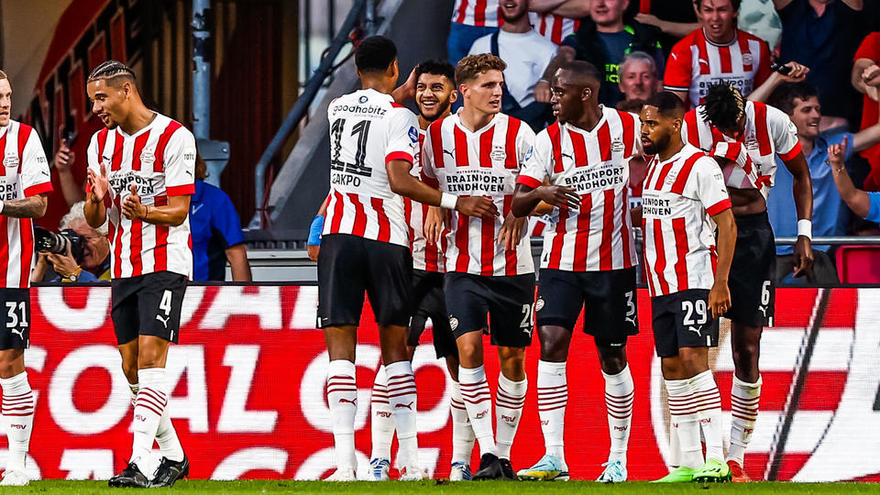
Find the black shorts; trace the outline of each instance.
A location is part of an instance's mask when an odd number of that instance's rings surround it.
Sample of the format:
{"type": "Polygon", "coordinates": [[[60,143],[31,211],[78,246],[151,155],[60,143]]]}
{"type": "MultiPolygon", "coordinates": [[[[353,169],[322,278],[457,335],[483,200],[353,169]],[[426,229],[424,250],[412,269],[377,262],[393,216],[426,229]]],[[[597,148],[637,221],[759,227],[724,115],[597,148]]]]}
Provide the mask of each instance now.
{"type": "Polygon", "coordinates": [[[736,216],[737,238],[729,276],[729,288],[731,296],[731,306],[724,316],[734,322],[753,327],[773,326],[773,319],[775,311],[775,285],[774,281],[776,256],[774,235],[766,211],[759,214],[736,216]]]}
{"type": "Polygon", "coordinates": [[[594,336],[598,345],[607,346],[621,346],[626,344],[627,336],[638,334],[636,283],[636,268],[628,268],[619,270],[592,272],[577,272],[549,269],[541,269],[538,285],[538,296],[535,306],[536,321],[539,327],[547,325],[558,326],[573,330],[580,312],[584,309],[584,333],[594,336]]]}
{"type": "Polygon", "coordinates": [[[187,283],[187,277],[173,272],[161,271],[132,277],[113,279],[111,283],[111,298],[112,302],[111,315],[118,344],[125,344],[143,335],[156,336],[174,343],[178,343],[181,310],[187,283]]]}
{"type": "Polygon", "coordinates": [[[711,317],[711,311],[708,305],[708,298],[709,290],[699,289],[690,289],[671,294],[652,298],[653,331],[657,355],[661,357],[671,357],[678,356],[680,348],[689,347],[714,347],[718,346],[719,330],[718,320],[711,317]]]}
{"type": "Polygon", "coordinates": [[[29,347],[29,330],[31,321],[30,292],[28,288],[0,288],[0,296],[3,325],[0,331],[0,350],[17,349],[25,349],[29,347]]]}
{"type": "Polygon", "coordinates": [[[451,328],[456,338],[470,332],[481,331],[487,328],[487,314],[489,318],[488,327],[491,334],[491,344],[508,347],[526,347],[530,345],[533,326],[533,314],[535,287],[535,274],[511,276],[482,276],[455,272],[445,274],[444,289],[447,309],[451,328]]]}
{"type": "Polygon", "coordinates": [[[366,291],[378,326],[408,326],[411,312],[410,297],[412,278],[412,259],[408,247],[346,234],[333,234],[323,237],[318,260],[319,302],[317,315],[319,328],[346,326],[355,326],[359,324],[366,291]]]}
{"type": "Polygon", "coordinates": [[[443,289],[444,274],[440,273],[421,270],[413,270],[412,287],[412,301],[413,313],[411,318],[408,332],[407,345],[414,348],[419,345],[420,337],[424,330],[428,318],[432,320],[433,334],[433,343],[437,358],[443,358],[447,356],[457,356],[457,346],[450,324],[443,289]]]}

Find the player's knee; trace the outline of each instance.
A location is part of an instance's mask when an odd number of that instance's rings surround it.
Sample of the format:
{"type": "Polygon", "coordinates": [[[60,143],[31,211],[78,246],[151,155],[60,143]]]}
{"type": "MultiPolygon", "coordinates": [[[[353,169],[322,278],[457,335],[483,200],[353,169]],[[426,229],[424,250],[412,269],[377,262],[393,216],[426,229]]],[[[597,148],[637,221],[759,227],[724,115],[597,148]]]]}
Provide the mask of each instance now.
{"type": "Polygon", "coordinates": [[[625,357],[621,355],[615,355],[613,356],[601,356],[600,359],[602,370],[605,373],[611,375],[616,375],[623,371],[627,363],[625,357]]]}
{"type": "Polygon", "coordinates": [[[522,349],[516,348],[509,348],[501,347],[499,350],[499,359],[502,372],[509,378],[514,378],[518,379],[524,374],[524,353],[522,349]]]}
{"type": "Polygon", "coordinates": [[[750,369],[757,366],[759,351],[759,347],[757,344],[749,342],[741,342],[733,346],[733,360],[737,367],[750,369]]]}
{"type": "Polygon", "coordinates": [[[123,372],[130,383],[138,383],[138,374],[137,376],[138,368],[138,362],[134,361],[123,361],[122,366],[123,372]]]}

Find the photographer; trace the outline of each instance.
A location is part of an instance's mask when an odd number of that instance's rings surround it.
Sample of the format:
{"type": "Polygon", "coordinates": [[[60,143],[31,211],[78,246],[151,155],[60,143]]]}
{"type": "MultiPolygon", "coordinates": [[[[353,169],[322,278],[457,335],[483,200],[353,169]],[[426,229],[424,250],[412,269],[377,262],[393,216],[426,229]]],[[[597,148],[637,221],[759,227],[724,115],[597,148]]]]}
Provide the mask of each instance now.
{"type": "Polygon", "coordinates": [[[96,230],[90,227],[84,218],[82,201],[72,205],[71,210],[61,219],[61,233],[55,234],[39,229],[35,233],[35,245],[38,251],[38,260],[31,275],[31,282],[77,282],[84,283],[106,281],[110,281],[110,247],[105,225],[96,230]],[[42,238],[51,238],[45,243],[52,244],[52,248],[47,250],[42,238]],[[67,242],[58,240],[59,236],[67,239],[67,242]],[[62,248],[64,252],[59,254],[56,250],[62,248]]]}

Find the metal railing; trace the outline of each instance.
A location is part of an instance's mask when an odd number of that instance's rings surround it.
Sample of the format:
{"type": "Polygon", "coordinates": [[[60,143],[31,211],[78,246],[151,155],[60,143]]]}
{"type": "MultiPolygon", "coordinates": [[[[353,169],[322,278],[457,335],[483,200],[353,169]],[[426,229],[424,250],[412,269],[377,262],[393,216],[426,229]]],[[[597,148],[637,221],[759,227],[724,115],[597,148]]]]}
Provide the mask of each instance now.
{"type": "MultiPolygon", "coordinates": [[[[342,24],[335,33],[329,46],[323,53],[320,63],[306,83],[301,94],[256,164],[254,173],[255,183],[255,214],[248,228],[255,229],[263,228],[265,223],[265,206],[267,195],[266,171],[271,162],[281,149],[283,145],[305,117],[312,103],[325,81],[342,63],[337,64],[336,60],[341,51],[351,40],[351,33],[360,23],[364,28],[364,32],[368,35],[374,33],[376,26],[376,0],[356,0],[342,24]]],[[[307,58],[311,47],[308,43],[305,48],[307,58]]],[[[306,67],[311,68],[308,59],[306,67]]],[[[310,1],[305,5],[310,7],[310,1]]]]}

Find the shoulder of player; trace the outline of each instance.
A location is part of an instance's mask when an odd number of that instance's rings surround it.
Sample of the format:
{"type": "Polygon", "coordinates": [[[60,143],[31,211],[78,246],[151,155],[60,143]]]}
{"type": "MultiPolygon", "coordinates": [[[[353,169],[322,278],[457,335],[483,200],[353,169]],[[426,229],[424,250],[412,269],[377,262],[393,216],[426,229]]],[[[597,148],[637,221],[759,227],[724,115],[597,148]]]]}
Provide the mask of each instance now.
{"type": "Polygon", "coordinates": [[[755,41],[763,45],[767,45],[766,41],[746,31],[737,28],[737,39],[744,39],[748,41],[755,41]]]}

